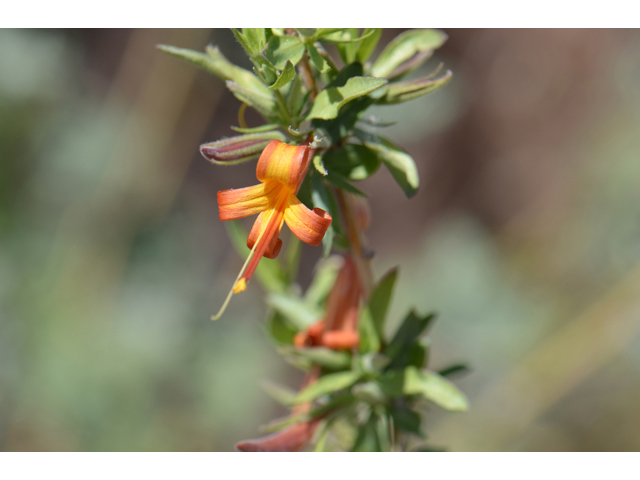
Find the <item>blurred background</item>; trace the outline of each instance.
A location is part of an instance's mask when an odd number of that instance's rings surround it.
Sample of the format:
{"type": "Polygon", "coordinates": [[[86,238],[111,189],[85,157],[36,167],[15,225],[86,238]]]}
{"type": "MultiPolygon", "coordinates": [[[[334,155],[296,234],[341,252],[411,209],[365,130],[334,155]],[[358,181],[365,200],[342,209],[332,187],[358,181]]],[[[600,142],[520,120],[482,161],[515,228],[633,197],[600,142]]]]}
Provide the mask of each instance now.
{"type": "MultiPolygon", "coordinates": [[[[260,436],[259,425],[285,413],[259,386],[264,379],[299,386],[300,374],[280,359],[262,331],[264,308],[258,282],[233,301],[222,321],[210,322],[244,261],[234,251],[217,214],[216,191],[255,184],[254,162],[228,169],[211,165],[199,155],[198,144],[233,135],[239,103],[219,80],[155,49],[158,42],[199,50],[214,42],[231,61],[246,67],[250,64],[228,30],[0,30],[0,450],[130,451],[182,450],[227,451],[239,440],[260,436]]],[[[418,162],[422,185],[416,197],[408,201],[385,169],[358,186],[369,194],[373,214],[369,240],[376,254],[373,266],[378,277],[397,263],[401,274],[390,317],[397,322],[411,306],[440,314],[431,332],[433,368],[464,360],[472,372],[454,380],[470,398],[471,411],[455,415],[433,408],[425,421],[431,445],[452,450],[511,451],[640,450],[640,31],[610,30],[447,30],[449,40],[419,75],[444,62],[455,74],[448,86],[415,102],[374,110],[380,120],[398,122],[381,132],[406,148],[418,162]]],[[[307,285],[321,250],[303,246],[302,287],[307,285]]],[[[381,47],[401,31],[384,31],[381,47]]]]}

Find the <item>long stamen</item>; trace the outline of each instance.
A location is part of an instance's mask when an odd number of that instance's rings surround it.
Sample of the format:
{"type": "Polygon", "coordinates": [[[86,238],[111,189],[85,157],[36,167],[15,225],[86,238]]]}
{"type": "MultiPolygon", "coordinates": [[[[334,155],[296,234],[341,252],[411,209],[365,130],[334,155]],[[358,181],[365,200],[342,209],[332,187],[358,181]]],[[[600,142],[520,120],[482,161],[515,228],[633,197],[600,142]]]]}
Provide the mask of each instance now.
{"type": "Polygon", "coordinates": [[[231,298],[235,292],[236,286],[240,280],[244,273],[249,263],[254,256],[256,250],[263,236],[266,232],[265,228],[260,234],[244,264],[225,300],[218,313],[210,318],[213,320],[218,320],[224,313],[229,303],[231,298]]]}

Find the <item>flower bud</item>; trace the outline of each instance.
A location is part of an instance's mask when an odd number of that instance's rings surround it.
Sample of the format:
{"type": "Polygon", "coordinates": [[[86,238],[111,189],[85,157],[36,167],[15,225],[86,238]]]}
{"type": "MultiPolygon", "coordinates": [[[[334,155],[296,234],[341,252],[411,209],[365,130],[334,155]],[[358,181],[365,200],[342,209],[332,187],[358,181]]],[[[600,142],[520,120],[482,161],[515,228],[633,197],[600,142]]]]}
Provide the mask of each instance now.
{"type": "Polygon", "coordinates": [[[276,139],[284,142],[285,138],[281,132],[275,130],[273,131],[241,135],[224,139],[214,142],[204,144],[200,146],[200,152],[205,158],[213,163],[221,165],[233,165],[257,158],[271,140],[276,139]]]}

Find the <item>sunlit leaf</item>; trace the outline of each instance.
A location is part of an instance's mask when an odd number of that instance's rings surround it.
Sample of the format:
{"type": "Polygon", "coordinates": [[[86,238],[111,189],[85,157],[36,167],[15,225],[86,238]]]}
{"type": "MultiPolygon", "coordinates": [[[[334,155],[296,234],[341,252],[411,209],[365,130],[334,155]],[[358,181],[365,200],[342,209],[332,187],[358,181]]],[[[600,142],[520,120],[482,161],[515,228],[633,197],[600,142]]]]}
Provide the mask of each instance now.
{"type": "Polygon", "coordinates": [[[368,77],[353,77],[346,81],[344,86],[323,89],[317,96],[312,107],[306,117],[306,119],[312,119],[316,118],[323,119],[332,119],[336,117],[341,106],[354,99],[367,94],[385,85],[388,81],[382,78],[368,77]]]}
{"type": "Polygon", "coordinates": [[[404,32],[390,42],[384,49],[374,63],[371,72],[373,76],[380,77],[389,77],[392,72],[403,63],[409,60],[415,55],[422,52],[431,52],[441,46],[446,41],[447,37],[443,32],[431,29],[421,29],[419,30],[411,30],[404,32]]]}
{"type": "Polygon", "coordinates": [[[275,83],[267,88],[270,90],[279,89],[283,87],[292,80],[293,80],[296,75],[295,67],[288,59],[284,67],[284,68],[278,77],[275,83]]]}
{"type": "Polygon", "coordinates": [[[375,49],[382,33],[382,29],[380,28],[371,29],[367,28],[363,33],[363,37],[364,37],[358,47],[356,54],[356,60],[363,64],[367,61],[375,49]]]}
{"type": "Polygon", "coordinates": [[[300,38],[291,36],[272,36],[269,40],[265,48],[262,53],[263,57],[266,58],[273,67],[279,70],[283,70],[288,60],[295,66],[300,61],[305,51],[305,47],[300,38]]]}
{"type": "Polygon", "coordinates": [[[226,85],[239,100],[254,108],[266,118],[274,118],[277,114],[276,104],[275,99],[267,89],[261,90],[250,89],[231,81],[227,81],[226,85]]]}

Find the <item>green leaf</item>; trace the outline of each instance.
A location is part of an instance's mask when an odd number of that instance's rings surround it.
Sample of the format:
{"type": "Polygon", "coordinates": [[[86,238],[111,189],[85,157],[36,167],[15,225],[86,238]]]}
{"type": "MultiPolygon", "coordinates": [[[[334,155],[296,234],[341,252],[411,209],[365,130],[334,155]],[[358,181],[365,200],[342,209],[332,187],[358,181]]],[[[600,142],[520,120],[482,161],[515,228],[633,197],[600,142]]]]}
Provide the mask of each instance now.
{"type": "Polygon", "coordinates": [[[320,396],[333,393],[351,386],[360,379],[360,373],[352,371],[345,371],[324,375],[315,382],[304,389],[295,398],[294,403],[298,404],[308,402],[314,400],[320,396]]]}
{"type": "Polygon", "coordinates": [[[384,409],[374,409],[382,411],[375,411],[376,429],[377,436],[380,446],[380,451],[385,452],[389,452],[391,447],[390,430],[389,425],[390,423],[389,418],[384,409]]]}
{"type": "Polygon", "coordinates": [[[263,389],[268,395],[279,403],[286,406],[292,404],[293,400],[297,394],[297,392],[289,387],[283,386],[267,380],[260,383],[263,389]]]}
{"type": "Polygon", "coordinates": [[[305,301],[313,305],[320,305],[324,302],[333,286],[337,277],[339,271],[343,263],[342,257],[335,255],[319,261],[316,267],[316,272],[312,281],[305,294],[305,301]]]}
{"type": "Polygon", "coordinates": [[[314,41],[344,30],[347,30],[343,28],[317,28],[315,34],[312,38],[314,41]]]}
{"type": "Polygon", "coordinates": [[[416,192],[419,185],[419,174],[415,163],[411,156],[388,140],[380,138],[378,143],[370,142],[365,142],[365,146],[376,152],[379,158],[385,165],[396,181],[401,187],[408,198],[412,197],[416,192]]]}
{"type": "Polygon", "coordinates": [[[341,106],[354,99],[367,94],[387,84],[388,80],[382,78],[368,77],[352,77],[341,87],[326,88],[318,94],[309,112],[306,116],[307,120],[316,118],[323,119],[332,119],[336,117],[341,106]]]}
{"type": "Polygon", "coordinates": [[[296,75],[295,67],[288,59],[284,68],[274,84],[267,88],[270,90],[279,89],[283,87],[292,80],[293,80],[296,75]]]}
{"type": "Polygon", "coordinates": [[[379,381],[382,390],[387,394],[396,397],[407,395],[420,395],[435,404],[449,411],[466,411],[468,408],[468,402],[465,396],[460,392],[456,386],[446,379],[434,372],[428,371],[422,371],[412,365],[403,370],[392,370],[385,373],[379,381]]]}
{"type": "Polygon", "coordinates": [[[251,52],[248,52],[250,56],[257,57],[266,45],[267,41],[267,33],[265,28],[243,28],[242,32],[247,43],[251,47],[251,52]]]}
{"type": "Polygon", "coordinates": [[[189,62],[225,80],[234,82],[242,87],[260,92],[267,93],[266,87],[259,78],[249,71],[235,65],[228,61],[222,54],[217,47],[212,46],[206,47],[206,54],[187,49],[164,45],[157,45],[160,50],[189,62]]]}
{"type": "Polygon", "coordinates": [[[277,118],[277,111],[275,99],[268,90],[261,91],[247,88],[241,85],[231,81],[227,81],[226,85],[239,100],[254,108],[266,118],[277,118]]]}
{"type": "Polygon", "coordinates": [[[382,28],[368,29],[363,32],[363,38],[357,50],[356,56],[356,60],[363,64],[365,63],[374,51],[380,38],[382,32],[382,28]]]}
{"type": "Polygon", "coordinates": [[[293,325],[300,331],[304,330],[321,318],[323,313],[319,309],[312,306],[300,298],[289,294],[274,293],[268,295],[266,299],[267,304],[279,312],[293,325]]]}
{"type": "Polygon", "coordinates": [[[327,181],[340,188],[353,194],[365,197],[367,196],[366,194],[354,186],[349,183],[344,177],[336,172],[327,171],[327,175],[324,177],[327,181]]]}
{"type": "Polygon", "coordinates": [[[444,75],[438,78],[433,78],[433,74],[429,76],[424,77],[408,81],[392,83],[387,88],[385,95],[378,99],[375,103],[384,104],[395,104],[409,101],[432,92],[446,85],[452,78],[452,73],[449,69],[444,75]]]}
{"type": "Polygon", "coordinates": [[[381,446],[378,437],[376,416],[372,412],[365,424],[359,429],[357,437],[352,448],[352,452],[381,452],[381,446]]]}
{"type": "Polygon", "coordinates": [[[352,388],[352,392],[358,399],[371,405],[382,404],[388,404],[389,398],[382,390],[378,382],[370,381],[369,382],[359,383],[352,388]]]}
{"type": "Polygon", "coordinates": [[[395,69],[415,55],[424,52],[432,52],[441,46],[446,41],[447,37],[443,32],[437,30],[427,29],[421,30],[412,30],[404,32],[390,42],[384,49],[374,63],[371,71],[372,75],[379,77],[393,78],[391,74],[393,73],[395,69]]]}
{"type": "Polygon", "coordinates": [[[368,309],[370,313],[372,321],[379,338],[383,338],[384,334],[384,325],[387,313],[390,303],[398,271],[396,267],[389,271],[378,283],[371,294],[369,300],[368,309]]]}
{"type": "Polygon", "coordinates": [[[299,37],[285,36],[274,36],[269,39],[266,47],[262,52],[263,57],[275,68],[279,70],[283,70],[288,60],[295,66],[300,61],[305,51],[304,45],[299,37]]]}
{"type": "Polygon", "coordinates": [[[283,429],[299,423],[308,421],[330,412],[339,407],[346,407],[355,401],[355,397],[350,393],[345,393],[334,397],[326,404],[313,409],[308,413],[303,413],[286,417],[286,418],[273,421],[261,428],[265,431],[271,432],[283,429]]]}
{"type": "Polygon", "coordinates": [[[327,172],[325,168],[322,159],[323,158],[319,155],[315,155],[313,158],[313,164],[315,168],[321,175],[326,176],[327,172]]]}
{"type": "Polygon", "coordinates": [[[464,364],[455,364],[438,371],[438,374],[445,377],[464,374],[469,372],[469,367],[464,364]]]}
{"type": "Polygon", "coordinates": [[[425,436],[421,426],[421,419],[420,415],[412,410],[403,408],[395,408],[391,410],[390,414],[393,420],[394,426],[403,431],[417,435],[424,439],[425,436]]]}
{"type": "Polygon", "coordinates": [[[291,325],[279,311],[271,311],[265,323],[265,327],[266,332],[276,345],[292,345],[295,336],[298,330],[291,325]]]}
{"type": "Polygon", "coordinates": [[[287,98],[287,107],[292,114],[297,117],[300,113],[304,105],[305,97],[305,93],[303,89],[303,82],[300,76],[296,76],[291,84],[287,98]]]}
{"type": "Polygon", "coordinates": [[[381,162],[376,152],[363,145],[353,144],[348,144],[336,151],[329,151],[324,154],[323,161],[326,167],[330,170],[337,172],[350,180],[357,181],[363,180],[367,178],[377,171],[381,162]]]}
{"type": "Polygon", "coordinates": [[[452,383],[448,380],[434,372],[428,371],[421,371],[414,367],[408,367],[405,371],[405,378],[404,393],[410,395],[415,394],[419,394],[431,402],[448,411],[468,411],[468,401],[465,395],[452,383]]]}
{"type": "Polygon", "coordinates": [[[246,128],[233,126],[229,127],[236,132],[245,133],[260,133],[274,131],[281,127],[277,124],[266,124],[261,126],[253,127],[248,127],[246,128]]]}
{"type": "Polygon", "coordinates": [[[358,321],[359,347],[360,353],[364,354],[372,352],[379,352],[381,345],[381,340],[376,331],[371,314],[368,308],[364,308],[360,313],[358,321]]]}
{"type": "Polygon", "coordinates": [[[349,352],[332,350],[324,347],[320,347],[302,348],[293,347],[289,348],[281,348],[280,350],[283,354],[297,356],[305,359],[314,364],[316,364],[331,370],[339,370],[347,368],[351,365],[351,355],[349,352]]]}
{"type": "MultiPolygon", "coordinates": [[[[414,344],[427,328],[435,317],[435,314],[429,314],[425,316],[420,316],[412,310],[405,318],[391,341],[385,349],[385,355],[393,359],[400,356],[404,352],[405,352],[414,344]]],[[[395,364],[390,364],[389,368],[395,367],[395,364]]]]}
{"type": "Polygon", "coordinates": [[[317,29],[313,28],[297,28],[296,31],[302,36],[306,38],[312,38],[316,33],[317,29]]]}
{"type": "Polygon", "coordinates": [[[320,73],[325,73],[331,70],[329,65],[325,58],[321,55],[313,44],[309,43],[306,46],[311,61],[316,68],[320,73]]]}
{"type": "MultiPolygon", "coordinates": [[[[286,274],[278,261],[270,259],[263,258],[260,262],[256,270],[255,275],[265,290],[270,292],[279,293],[285,292],[288,288],[286,281],[286,274]]],[[[235,249],[241,257],[246,257],[250,251],[246,245],[248,234],[239,221],[225,221],[228,234],[235,249]]]]}

